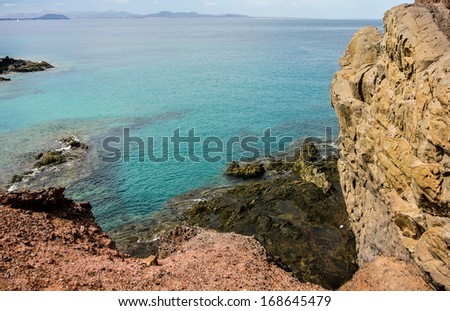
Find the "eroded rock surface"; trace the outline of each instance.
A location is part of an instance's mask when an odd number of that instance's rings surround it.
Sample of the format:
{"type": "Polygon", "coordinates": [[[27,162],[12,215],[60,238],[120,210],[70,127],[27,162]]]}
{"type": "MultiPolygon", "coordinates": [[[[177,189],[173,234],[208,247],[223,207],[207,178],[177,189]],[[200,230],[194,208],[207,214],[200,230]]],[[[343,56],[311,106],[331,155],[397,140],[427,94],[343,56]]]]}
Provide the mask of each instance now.
{"type": "Polygon", "coordinates": [[[339,120],[341,131],[339,169],[343,191],[353,230],[356,236],[358,253],[358,262],[362,266],[381,255],[407,260],[412,259],[437,289],[450,289],[450,103],[450,43],[427,6],[400,5],[387,12],[384,19],[384,36],[374,27],[364,28],[356,33],[340,62],[341,71],[336,74],[332,83],[331,99],[339,120]]]}

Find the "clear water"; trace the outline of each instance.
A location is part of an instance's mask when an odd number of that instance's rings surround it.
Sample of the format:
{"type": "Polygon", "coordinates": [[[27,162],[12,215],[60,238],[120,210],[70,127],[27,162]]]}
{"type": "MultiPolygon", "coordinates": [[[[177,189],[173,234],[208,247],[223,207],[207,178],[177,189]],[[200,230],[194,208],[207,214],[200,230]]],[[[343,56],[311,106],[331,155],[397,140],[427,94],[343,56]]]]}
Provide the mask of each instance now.
{"type": "Polygon", "coordinates": [[[102,139],[121,132],[122,127],[130,127],[132,135],[141,137],[154,136],[156,140],[162,136],[170,136],[177,127],[184,134],[193,127],[200,137],[215,136],[225,139],[232,136],[261,135],[264,129],[271,128],[274,135],[300,137],[311,135],[324,136],[325,127],[332,127],[337,134],[337,120],[329,102],[329,85],[340,58],[354,32],[365,25],[381,26],[381,21],[343,21],[276,19],[119,19],[115,20],[87,20],[0,22],[0,55],[35,60],[45,60],[55,65],[56,69],[44,72],[12,75],[12,82],[0,84],[0,180],[4,182],[27,162],[31,153],[52,145],[59,134],[66,132],[74,133],[91,143],[91,171],[88,176],[68,182],[67,193],[76,200],[91,200],[98,221],[107,231],[121,224],[144,219],[151,212],[161,208],[169,198],[198,187],[221,185],[228,182],[222,175],[226,162],[210,163],[205,161],[180,163],[172,159],[163,163],[136,163],[137,152],[132,153],[132,162],[107,164],[100,161],[102,139]]]}

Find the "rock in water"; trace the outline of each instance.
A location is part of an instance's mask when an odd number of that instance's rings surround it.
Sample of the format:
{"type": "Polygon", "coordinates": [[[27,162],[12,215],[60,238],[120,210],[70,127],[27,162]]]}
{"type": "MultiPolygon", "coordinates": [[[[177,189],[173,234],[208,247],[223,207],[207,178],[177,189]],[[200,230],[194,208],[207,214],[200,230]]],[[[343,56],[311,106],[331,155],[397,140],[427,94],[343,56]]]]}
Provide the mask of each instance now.
{"type": "Polygon", "coordinates": [[[263,164],[255,162],[256,163],[244,163],[240,164],[237,162],[232,162],[228,168],[227,169],[225,174],[232,177],[247,179],[256,178],[262,177],[266,171],[263,164]]]}
{"type": "MultiPolygon", "coordinates": [[[[342,187],[353,230],[356,236],[358,256],[358,263],[362,266],[381,255],[412,261],[420,268],[423,274],[429,276],[435,288],[450,290],[450,257],[448,253],[450,245],[450,42],[426,6],[400,5],[387,12],[384,19],[384,36],[374,27],[364,28],[356,33],[340,62],[341,70],[335,76],[332,83],[331,99],[339,120],[341,131],[339,169],[342,187]]],[[[448,23],[449,16],[447,11],[446,18],[448,23]]]]}
{"type": "MultiPolygon", "coordinates": [[[[233,232],[253,236],[262,244],[275,263],[284,269],[292,272],[298,279],[318,284],[329,289],[336,289],[351,278],[357,268],[354,236],[349,225],[341,227],[343,223],[348,223],[348,217],[339,183],[336,161],[322,163],[320,167],[304,160],[303,154],[299,161],[305,165],[303,170],[296,169],[300,164],[294,164],[293,172],[270,179],[244,183],[216,196],[210,200],[202,200],[196,203],[186,213],[187,220],[193,225],[228,232],[233,232]]],[[[276,167],[284,166],[277,162],[276,167]]]]}
{"type": "MultiPolygon", "coordinates": [[[[0,74],[7,74],[15,72],[28,72],[43,71],[47,69],[53,68],[55,67],[45,61],[35,62],[24,60],[11,58],[7,56],[0,59],[0,74]]],[[[10,81],[10,79],[6,78],[0,77],[0,81],[10,81]]]]}

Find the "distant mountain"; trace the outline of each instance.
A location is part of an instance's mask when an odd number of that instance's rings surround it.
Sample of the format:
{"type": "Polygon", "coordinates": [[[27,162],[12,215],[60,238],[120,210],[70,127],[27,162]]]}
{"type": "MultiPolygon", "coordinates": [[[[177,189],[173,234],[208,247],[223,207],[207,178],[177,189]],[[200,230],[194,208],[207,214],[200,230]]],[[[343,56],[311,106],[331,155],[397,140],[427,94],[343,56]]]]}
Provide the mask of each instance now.
{"type": "Polygon", "coordinates": [[[142,17],[142,15],[129,13],[130,12],[122,11],[109,10],[100,12],[96,11],[83,11],[69,12],[63,13],[72,19],[85,19],[106,18],[138,18],[142,17]]]}
{"type": "Polygon", "coordinates": [[[35,17],[14,17],[0,18],[0,22],[2,20],[45,20],[68,20],[70,19],[66,16],[61,14],[46,14],[41,16],[35,17]]]}
{"type": "Polygon", "coordinates": [[[66,20],[70,19],[66,16],[61,14],[46,14],[44,15],[39,17],[33,18],[29,18],[32,20],[66,20]]]}
{"type": "Polygon", "coordinates": [[[195,12],[178,12],[164,11],[160,11],[162,12],[151,14],[146,15],[143,17],[148,17],[153,18],[151,17],[170,18],[249,18],[249,16],[236,14],[224,14],[220,15],[208,14],[202,14],[195,12]]]}
{"type": "Polygon", "coordinates": [[[14,13],[5,15],[0,17],[0,20],[12,20],[18,19],[23,20],[42,19],[42,17],[56,15],[62,15],[70,19],[86,19],[109,18],[138,18],[143,16],[123,11],[119,11],[109,10],[100,12],[96,11],[84,11],[62,12],[51,12],[45,11],[38,13],[14,13]]]}
{"type": "Polygon", "coordinates": [[[162,11],[158,13],[143,15],[135,14],[123,11],[108,10],[100,12],[96,11],[85,11],[63,12],[48,12],[46,11],[38,13],[18,13],[10,14],[0,17],[0,20],[14,20],[18,19],[23,20],[44,20],[67,19],[94,19],[117,18],[153,18],[157,17],[162,18],[249,18],[249,16],[236,14],[223,14],[219,15],[209,14],[203,14],[195,12],[180,12],[162,11]]]}

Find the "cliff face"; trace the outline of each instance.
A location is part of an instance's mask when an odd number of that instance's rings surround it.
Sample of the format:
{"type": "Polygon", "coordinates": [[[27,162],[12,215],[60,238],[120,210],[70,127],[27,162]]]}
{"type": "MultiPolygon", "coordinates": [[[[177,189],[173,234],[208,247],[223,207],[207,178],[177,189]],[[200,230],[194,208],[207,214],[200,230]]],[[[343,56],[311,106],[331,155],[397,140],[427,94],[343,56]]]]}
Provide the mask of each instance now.
{"type": "Polygon", "coordinates": [[[357,242],[358,260],[360,265],[373,261],[378,256],[389,256],[413,261],[438,289],[450,289],[450,94],[450,42],[439,26],[429,8],[421,6],[401,5],[387,12],[384,21],[384,36],[374,27],[364,28],[356,33],[340,62],[342,70],[336,74],[332,82],[331,99],[339,120],[341,132],[339,170],[346,203],[357,242]]]}

